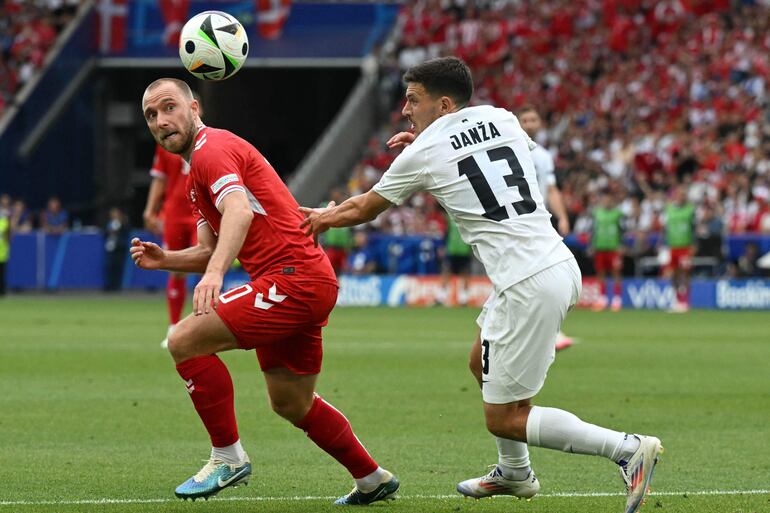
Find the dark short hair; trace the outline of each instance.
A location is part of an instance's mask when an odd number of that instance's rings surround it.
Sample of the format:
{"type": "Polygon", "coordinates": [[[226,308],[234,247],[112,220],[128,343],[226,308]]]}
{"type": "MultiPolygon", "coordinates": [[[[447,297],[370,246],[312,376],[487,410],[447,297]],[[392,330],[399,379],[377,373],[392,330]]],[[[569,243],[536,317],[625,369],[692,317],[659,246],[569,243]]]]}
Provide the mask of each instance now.
{"type": "Polygon", "coordinates": [[[451,98],[459,105],[463,107],[468,104],[473,93],[473,82],[470,69],[463,61],[455,57],[443,57],[429,60],[408,69],[403,78],[404,84],[420,83],[431,96],[447,96],[451,98]]]}
{"type": "Polygon", "coordinates": [[[539,116],[540,116],[540,114],[538,110],[535,106],[534,104],[526,104],[522,106],[517,110],[517,115],[519,116],[525,113],[529,112],[533,112],[539,116]]]}

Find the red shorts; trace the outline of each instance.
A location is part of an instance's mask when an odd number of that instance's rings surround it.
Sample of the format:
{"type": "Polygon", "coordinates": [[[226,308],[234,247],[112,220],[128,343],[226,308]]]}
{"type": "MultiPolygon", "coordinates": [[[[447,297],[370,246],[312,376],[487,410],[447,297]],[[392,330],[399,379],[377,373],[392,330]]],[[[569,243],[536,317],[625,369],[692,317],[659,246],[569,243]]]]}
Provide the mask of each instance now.
{"type": "Polygon", "coordinates": [[[296,374],[319,374],[322,361],[322,327],[326,325],[329,315],[336,303],[338,288],[336,284],[320,282],[297,281],[295,277],[283,275],[260,276],[257,280],[229,290],[219,297],[219,305],[216,312],[234,335],[242,349],[255,349],[262,371],[274,368],[286,368],[296,374]]]}
{"type": "Polygon", "coordinates": [[[197,228],[194,220],[187,222],[172,222],[167,219],[164,221],[163,234],[163,243],[165,248],[171,250],[181,250],[197,245],[197,228]]]}
{"type": "Polygon", "coordinates": [[[622,258],[620,252],[615,250],[604,250],[606,251],[596,250],[594,256],[594,267],[596,272],[604,273],[614,271],[618,271],[622,269],[622,258]]]}
{"type": "Polygon", "coordinates": [[[670,272],[676,269],[680,269],[688,271],[692,268],[692,247],[682,247],[680,248],[670,248],[670,262],[665,268],[670,272]]]}

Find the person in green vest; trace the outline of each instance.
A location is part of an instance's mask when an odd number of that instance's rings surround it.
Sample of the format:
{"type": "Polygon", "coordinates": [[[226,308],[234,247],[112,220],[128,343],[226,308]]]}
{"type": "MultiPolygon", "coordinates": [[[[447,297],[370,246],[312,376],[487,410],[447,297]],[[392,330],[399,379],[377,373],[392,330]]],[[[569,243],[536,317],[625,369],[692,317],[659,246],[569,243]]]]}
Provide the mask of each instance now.
{"type": "Polygon", "coordinates": [[[324,234],[323,239],[323,247],[331,263],[335,273],[338,275],[344,271],[350,249],[353,245],[353,234],[347,226],[340,228],[333,228],[324,234]]]}
{"type": "Polygon", "coordinates": [[[10,254],[10,202],[10,197],[4,193],[0,199],[0,296],[6,295],[6,267],[10,254]]]}
{"type": "MultiPolygon", "coordinates": [[[[457,226],[450,216],[447,216],[447,231],[445,243],[444,290],[449,290],[449,282],[452,277],[457,277],[457,303],[463,306],[467,304],[467,281],[470,274],[471,257],[472,251],[470,246],[463,241],[458,230],[457,226]]],[[[448,298],[438,298],[440,303],[445,303],[448,298]]]]}
{"type": "MultiPolygon", "coordinates": [[[[321,238],[321,244],[329,259],[335,272],[338,276],[347,270],[347,263],[349,254],[354,245],[354,239],[352,231],[350,227],[335,227],[327,231],[321,238]]],[[[346,197],[344,188],[334,188],[330,194],[330,199],[337,204],[341,203],[346,197]]]]}
{"type": "Polygon", "coordinates": [[[612,311],[619,311],[622,307],[621,286],[623,224],[623,214],[616,204],[609,190],[604,190],[601,195],[600,205],[593,212],[593,225],[591,243],[595,269],[600,285],[601,297],[594,306],[594,310],[604,310],[610,303],[612,311]],[[613,292],[611,298],[607,293],[606,281],[608,271],[613,277],[613,292]]]}
{"type": "Polygon", "coordinates": [[[353,245],[353,237],[351,228],[347,227],[341,227],[337,228],[333,228],[324,233],[322,240],[322,245],[329,259],[336,274],[338,275],[345,271],[348,254],[353,245]]]}
{"type": "Polygon", "coordinates": [[[683,186],[678,186],[674,192],[673,200],[665,207],[663,219],[665,244],[670,249],[670,260],[663,270],[663,277],[671,280],[676,289],[676,301],[672,307],[672,311],[679,312],[686,312],[689,307],[689,285],[693,251],[695,216],[695,207],[687,201],[687,189],[683,186]]]}

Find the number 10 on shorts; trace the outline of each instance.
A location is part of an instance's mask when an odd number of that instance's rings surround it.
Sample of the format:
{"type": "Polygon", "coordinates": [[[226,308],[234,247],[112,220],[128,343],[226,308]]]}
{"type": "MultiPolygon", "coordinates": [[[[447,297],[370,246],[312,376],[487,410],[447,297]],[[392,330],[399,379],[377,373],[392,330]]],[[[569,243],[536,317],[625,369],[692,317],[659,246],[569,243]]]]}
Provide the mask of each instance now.
{"type": "MultiPolygon", "coordinates": [[[[260,292],[255,295],[254,307],[265,310],[272,308],[276,304],[283,302],[288,296],[278,294],[275,282],[268,291],[268,299],[270,302],[264,300],[264,294],[260,292]]],[[[219,296],[220,302],[226,304],[249,294],[253,292],[254,290],[251,284],[244,284],[244,285],[231,289],[219,296]]]]}

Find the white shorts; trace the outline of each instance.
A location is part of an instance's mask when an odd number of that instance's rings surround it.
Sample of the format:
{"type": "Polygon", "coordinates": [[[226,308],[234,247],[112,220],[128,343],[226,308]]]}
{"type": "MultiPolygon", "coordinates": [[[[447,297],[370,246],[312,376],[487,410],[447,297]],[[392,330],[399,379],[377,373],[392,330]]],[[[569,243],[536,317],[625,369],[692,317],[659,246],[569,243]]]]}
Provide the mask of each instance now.
{"type": "Polygon", "coordinates": [[[581,274],[574,257],[552,266],[512,286],[498,294],[492,293],[484,305],[476,322],[481,329],[482,352],[482,393],[484,402],[492,404],[504,404],[530,398],[537,394],[543,386],[549,368],[554,359],[556,336],[567,313],[577,302],[581,291],[581,274]]]}

